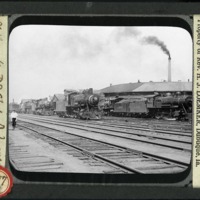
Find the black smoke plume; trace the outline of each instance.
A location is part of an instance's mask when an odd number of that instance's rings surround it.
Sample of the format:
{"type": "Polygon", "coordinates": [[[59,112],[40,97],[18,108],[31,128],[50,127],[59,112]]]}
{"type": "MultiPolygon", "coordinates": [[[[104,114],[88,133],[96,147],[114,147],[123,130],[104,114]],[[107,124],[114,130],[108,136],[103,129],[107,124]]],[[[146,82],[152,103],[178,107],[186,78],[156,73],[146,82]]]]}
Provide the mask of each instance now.
{"type": "Polygon", "coordinates": [[[142,42],[143,44],[147,44],[156,45],[160,47],[163,52],[167,55],[168,55],[169,59],[171,59],[170,53],[168,49],[167,50],[167,46],[163,43],[165,42],[160,41],[157,37],[153,36],[149,36],[144,38],[143,37],[142,42]]]}

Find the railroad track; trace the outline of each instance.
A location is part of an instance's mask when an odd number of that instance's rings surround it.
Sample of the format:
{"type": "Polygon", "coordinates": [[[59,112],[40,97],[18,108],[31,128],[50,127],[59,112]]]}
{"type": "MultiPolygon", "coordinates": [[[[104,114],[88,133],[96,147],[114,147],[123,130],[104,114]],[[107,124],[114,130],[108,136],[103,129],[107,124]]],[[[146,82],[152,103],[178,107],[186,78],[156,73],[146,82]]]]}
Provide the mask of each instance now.
{"type": "Polygon", "coordinates": [[[161,125],[165,124],[170,126],[174,126],[182,124],[184,126],[192,125],[191,124],[191,122],[185,121],[169,120],[160,119],[150,118],[140,118],[124,117],[119,117],[109,116],[105,116],[105,119],[112,121],[119,121],[123,120],[123,121],[127,120],[131,122],[143,123],[147,123],[152,122],[158,125],[161,124],[161,125]]]}
{"type": "MultiPolygon", "coordinates": [[[[142,130],[146,132],[139,132],[136,130],[131,129],[133,130],[127,132],[126,130],[120,128],[114,129],[109,127],[109,125],[100,125],[100,126],[83,123],[71,122],[63,121],[61,122],[57,120],[46,119],[36,118],[28,118],[37,122],[42,122],[50,124],[57,125],[80,130],[87,131],[104,134],[105,135],[113,136],[121,138],[126,139],[137,141],[150,144],[173,148],[175,149],[186,150],[190,151],[191,149],[191,144],[192,140],[191,135],[184,135],[184,137],[177,136],[173,136],[173,135],[169,130],[168,134],[168,138],[166,138],[166,134],[162,135],[154,132],[149,132],[149,130],[142,130]]],[[[27,117],[26,120],[28,119],[27,117]]]]}
{"type": "Polygon", "coordinates": [[[140,118],[124,117],[118,117],[110,116],[106,116],[106,119],[110,120],[114,120],[118,121],[123,119],[124,120],[130,120],[130,122],[134,121],[139,122],[148,123],[149,121],[153,122],[157,124],[167,124],[172,126],[180,124],[187,126],[187,125],[191,125],[191,122],[185,121],[168,120],[159,119],[151,118],[140,118]]]}
{"type": "MultiPolygon", "coordinates": [[[[34,121],[36,120],[23,119],[23,122],[28,122],[37,125],[43,126],[48,128],[52,128],[52,130],[60,130],[66,133],[73,133],[73,134],[82,136],[83,135],[89,138],[95,139],[99,141],[109,141],[110,143],[114,143],[120,145],[123,143],[123,146],[129,148],[133,148],[136,150],[144,152],[149,153],[152,155],[155,155],[172,159],[177,160],[183,163],[188,164],[190,163],[191,155],[191,144],[178,143],[178,148],[173,146],[172,143],[169,147],[166,145],[166,141],[162,141],[162,145],[158,139],[156,144],[154,139],[149,138],[141,137],[137,136],[136,140],[134,135],[130,140],[130,134],[128,138],[119,135],[121,134],[113,132],[109,134],[105,133],[105,131],[98,130],[94,131],[89,130],[87,127],[73,127],[73,128],[61,123],[54,123],[56,122],[51,123],[46,121],[47,122],[42,122],[39,120],[34,121]],[[186,146],[188,148],[185,148],[185,144],[186,146]]],[[[79,120],[75,122],[79,123],[79,120]]]]}
{"type": "Polygon", "coordinates": [[[118,124],[127,126],[127,124],[132,125],[130,126],[145,127],[149,128],[148,127],[153,125],[155,129],[160,130],[164,130],[168,129],[172,131],[178,131],[178,130],[186,132],[191,132],[191,127],[192,127],[190,123],[182,122],[178,122],[164,121],[159,121],[155,119],[136,119],[138,118],[130,119],[126,118],[126,119],[121,118],[119,119],[113,119],[108,117],[107,119],[106,117],[106,121],[109,121],[109,123],[118,123],[118,124]]]}
{"type": "MultiPolygon", "coordinates": [[[[187,136],[191,137],[191,129],[188,131],[186,131],[182,126],[180,130],[180,128],[175,130],[176,129],[169,129],[169,127],[165,127],[161,129],[157,127],[157,126],[153,124],[149,124],[144,126],[138,125],[136,123],[136,125],[124,123],[125,124],[119,123],[114,123],[102,122],[104,123],[97,122],[87,121],[87,123],[79,122],[82,124],[88,124],[100,126],[102,127],[106,125],[108,127],[122,128],[125,129],[147,131],[153,131],[157,133],[168,134],[170,133],[170,135],[180,135],[187,136]]],[[[76,122],[78,120],[67,120],[68,121],[76,122]]],[[[65,120],[61,120],[65,122],[66,122],[66,119],[65,120]]]]}
{"type": "Polygon", "coordinates": [[[37,124],[37,125],[30,123],[22,123],[18,123],[19,126],[25,130],[28,130],[38,134],[38,136],[43,137],[44,140],[48,140],[48,143],[55,144],[61,148],[64,148],[64,145],[74,149],[76,151],[70,152],[77,157],[77,152],[79,152],[78,159],[86,159],[86,157],[93,158],[94,165],[97,164],[97,168],[101,162],[101,164],[109,165],[113,169],[108,173],[134,173],[141,174],[164,173],[176,173],[184,171],[188,166],[188,164],[183,163],[169,159],[134,150],[125,148],[122,146],[100,141],[82,136],[77,135],[42,126],[37,124]]]}
{"type": "MultiPolygon", "coordinates": [[[[150,119],[147,121],[142,120],[134,119],[134,121],[125,121],[123,118],[123,121],[119,120],[110,120],[106,118],[105,120],[100,121],[96,121],[90,120],[92,121],[87,121],[88,124],[101,125],[101,124],[113,127],[129,128],[133,128],[139,130],[143,130],[154,129],[154,131],[162,133],[165,133],[167,129],[172,134],[184,133],[188,134],[187,133],[191,135],[192,128],[191,124],[186,123],[182,124],[180,121],[179,123],[177,122],[172,124],[171,125],[169,121],[165,122],[158,122],[152,119],[150,119]]],[[[76,121],[79,119],[67,118],[68,121],[76,121]]],[[[42,117],[40,116],[39,118],[46,118],[44,119],[51,118],[52,120],[52,117],[47,117],[49,116],[42,117]]],[[[60,118],[59,117],[60,122],[61,120],[66,121],[66,119],[60,118]]],[[[33,117],[38,118],[36,115],[31,115],[31,117],[33,117]]],[[[80,122],[83,122],[83,120],[80,120],[80,122]]]]}

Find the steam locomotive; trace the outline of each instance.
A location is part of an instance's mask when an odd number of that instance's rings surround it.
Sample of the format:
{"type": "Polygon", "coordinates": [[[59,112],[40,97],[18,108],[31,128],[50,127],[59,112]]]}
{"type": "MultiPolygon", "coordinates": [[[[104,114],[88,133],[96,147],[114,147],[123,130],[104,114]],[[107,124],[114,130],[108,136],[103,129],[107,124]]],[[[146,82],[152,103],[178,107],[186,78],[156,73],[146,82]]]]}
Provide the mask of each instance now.
{"type": "Polygon", "coordinates": [[[173,96],[169,93],[165,96],[154,95],[138,96],[126,98],[121,99],[123,98],[118,97],[106,104],[103,110],[108,115],[120,116],[143,117],[162,118],[174,119],[179,120],[187,120],[191,118],[192,108],[192,96],[188,95],[184,95],[180,96],[180,95],[173,96]]]}
{"type": "Polygon", "coordinates": [[[98,105],[100,101],[100,95],[96,94],[93,94],[93,89],[91,88],[86,90],[85,90],[81,93],[75,92],[71,92],[66,95],[65,111],[63,117],[69,117],[83,119],[101,119],[102,115],[102,111],[99,107],[98,105]]]}

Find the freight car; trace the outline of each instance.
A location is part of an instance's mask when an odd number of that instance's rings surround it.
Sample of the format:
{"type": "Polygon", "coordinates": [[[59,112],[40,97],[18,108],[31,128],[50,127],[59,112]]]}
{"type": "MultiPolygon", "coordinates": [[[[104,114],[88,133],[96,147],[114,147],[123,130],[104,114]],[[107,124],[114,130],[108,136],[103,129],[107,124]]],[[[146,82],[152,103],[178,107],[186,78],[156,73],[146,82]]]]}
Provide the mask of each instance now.
{"type": "Polygon", "coordinates": [[[63,117],[67,117],[83,119],[101,119],[102,115],[102,111],[99,107],[100,97],[101,96],[97,94],[93,94],[93,89],[92,88],[85,90],[81,93],[77,92],[71,92],[66,95],[64,110],[57,112],[58,115],[63,117]]]}
{"type": "Polygon", "coordinates": [[[124,98],[124,99],[114,104],[113,112],[109,113],[116,116],[123,116],[142,117],[163,118],[182,120],[187,120],[191,117],[192,109],[192,96],[173,96],[170,94],[165,95],[167,96],[151,95],[144,96],[138,97],[124,98]]]}

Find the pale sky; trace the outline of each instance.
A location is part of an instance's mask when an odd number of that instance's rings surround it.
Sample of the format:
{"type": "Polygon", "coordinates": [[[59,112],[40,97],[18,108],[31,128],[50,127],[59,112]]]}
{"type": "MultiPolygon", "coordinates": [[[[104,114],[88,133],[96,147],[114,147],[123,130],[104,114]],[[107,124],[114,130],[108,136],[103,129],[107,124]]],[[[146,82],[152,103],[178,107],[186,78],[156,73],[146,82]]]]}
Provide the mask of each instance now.
{"type": "Polygon", "coordinates": [[[63,26],[35,25],[23,25],[15,28],[11,33],[9,40],[9,101],[15,100],[19,104],[22,98],[28,98],[37,99],[52,96],[57,93],[63,93],[64,89],[88,89],[86,88],[101,89],[112,85],[139,81],[146,82],[152,81],[159,82],[167,79],[168,56],[163,52],[159,46],[143,42],[145,38],[152,36],[156,37],[165,44],[171,55],[172,81],[183,81],[192,80],[192,40],[190,34],[185,30],[181,28],[171,27],[109,27],[63,26]]]}

